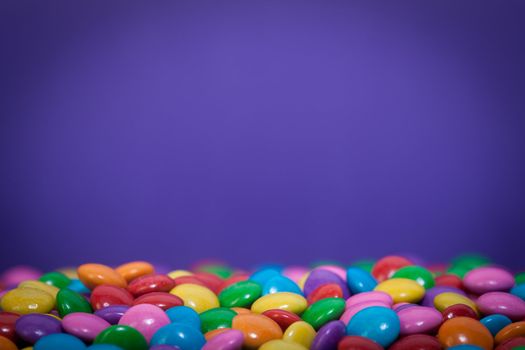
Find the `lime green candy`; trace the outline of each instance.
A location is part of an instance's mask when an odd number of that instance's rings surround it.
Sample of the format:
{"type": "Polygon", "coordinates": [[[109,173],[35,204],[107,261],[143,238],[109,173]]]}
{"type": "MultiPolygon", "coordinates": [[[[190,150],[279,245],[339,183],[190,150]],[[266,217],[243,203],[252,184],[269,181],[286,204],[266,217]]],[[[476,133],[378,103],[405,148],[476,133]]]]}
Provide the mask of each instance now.
{"type": "Polygon", "coordinates": [[[307,308],[302,315],[302,320],[310,324],[316,331],[325,324],[331,321],[339,318],[344,311],[345,307],[345,300],[341,298],[325,298],[314,303],[307,308]]]}
{"type": "Polygon", "coordinates": [[[415,265],[410,266],[405,266],[398,270],[393,274],[392,278],[403,278],[410,279],[415,281],[419,284],[426,289],[432,288],[435,284],[434,278],[431,272],[427,269],[423,267],[415,265]]]}
{"type": "Polygon", "coordinates": [[[234,271],[230,268],[222,265],[206,265],[199,267],[199,271],[203,272],[207,272],[215,275],[223,279],[230,278],[234,271]]]}
{"type": "Polygon", "coordinates": [[[221,306],[229,308],[234,307],[250,307],[252,303],[256,301],[260,297],[262,293],[262,288],[258,283],[251,281],[240,281],[229,286],[222,290],[218,297],[221,306]]]}
{"type": "Polygon", "coordinates": [[[515,281],[516,285],[524,284],[525,282],[525,272],[521,272],[515,275],[515,281]]]}
{"type": "Polygon", "coordinates": [[[52,286],[62,289],[62,288],[66,288],[71,283],[71,279],[62,273],[54,271],[45,274],[40,277],[39,280],[40,281],[52,286]]]}
{"type": "Polygon", "coordinates": [[[200,314],[201,326],[201,330],[203,334],[216,329],[225,328],[231,328],[233,319],[237,314],[236,312],[230,309],[221,307],[208,310],[200,314]]]}
{"type": "Polygon", "coordinates": [[[135,329],[129,326],[121,325],[114,325],[102,331],[94,340],[94,344],[112,344],[117,346],[125,350],[148,350],[148,344],[146,340],[142,334],[135,329]]]}
{"type": "Polygon", "coordinates": [[[78,293],[68,289],[61,289],[58,293],[56,298],[57,308],[60,316],[63,317],[71,313],[77,312],[92,313],[92,309],[89,303],[83,296],[78,293]]]}

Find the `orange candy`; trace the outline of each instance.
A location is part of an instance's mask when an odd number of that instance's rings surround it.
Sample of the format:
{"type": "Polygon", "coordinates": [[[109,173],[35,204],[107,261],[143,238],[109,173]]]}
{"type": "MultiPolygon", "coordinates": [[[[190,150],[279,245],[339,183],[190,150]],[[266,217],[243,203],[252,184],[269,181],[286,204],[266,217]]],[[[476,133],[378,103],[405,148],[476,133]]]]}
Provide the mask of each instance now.
{"type": "Polygon", "coordinates": [[[518,337],[525,337],[525,321],[521,321],[519,322],[515,322],[508,325],[502,329],[496,334],[495,338],[496,344],[499,344],[507,340],[518,337]]]}
{"type": "Polygon", "coordinates": [[[128,282],[138,277],[149,274],[153,274],[155,271],[153,266],[149,263],[142,261],[133,261],[135,262],[130,262],[119,266],[114,270],[119,274],[128,282]]]}
{"type": "Polygon", "coordinates": [[[244,345],[245,347],[254,349],[271,340],[276,339],[281,339],[283,335],[283,332],[277,323],[271,319],[263,315],[257,314],[241,314],[234,317],[232,323],[232,328],[239,330],[243,333],[245,338],[244,345]]]}
{"type": "Polygon", "coordinates": [[[125,279],[113,269],[105,265],[99,264],[85,264],[80,266],[79,266],[77,270],[78,276],[82,283],[89,289],[93,289],[97,286],[102,284],[111,285],[123,288],[127,288],[127,283],[125,279]]]}
{"type": "Polygon", "coordinates": [[[486,350],[492,350],[494,344],[492,335],[486,327],[479,321],[469,317],[455,317],[444,322],[438,332],[438,339],[443,347],[448,348],[456,345],[467,344],[476,345],[486,350]]]}
{"type": "Polygon", "coordinates": [[[3,350],[18,350],[17,346],[9,339],[3,336],[0,336],[0,349],[3,350]]]}
{"type": "Polygon", "coordinates": [[[209,341],[216,336],[226,331],[232,330],[230,329],[232,328],[221,328],[213,330],[212,330],[204,334],[206,341],[209,341]]]}
{"type": "Polygon", "coordinates": [[[239,307],[233,307],[230,309],[234,311],[238,314],[248,314],[252,313],[251,310],[245,308],[239,307]]]}

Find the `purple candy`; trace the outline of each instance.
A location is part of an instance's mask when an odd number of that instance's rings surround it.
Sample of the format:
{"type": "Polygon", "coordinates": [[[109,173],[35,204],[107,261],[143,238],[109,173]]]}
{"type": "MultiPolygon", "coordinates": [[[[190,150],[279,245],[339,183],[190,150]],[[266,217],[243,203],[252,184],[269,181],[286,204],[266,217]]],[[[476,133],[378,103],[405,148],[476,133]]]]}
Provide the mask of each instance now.
{"type": "Polygon", "coordinates": [[[339,342],[346,334],[346,329],[345,325],[342,321],[336,320],[328,323],[321,327],[317,333],[313,341],[310,350],[329,350],[336,349],[339,342]]]}
{"type": "Polygon", "coordinates": [[[436,286],[427,290],[423,299],[420,304],[423,306],[434,307],[434,298],[439,294],[447,292],[451,292],[459,294],[466,296],[465,292],[459,289],[454,287],[444,286],[436,286]]]}
{"type": "Polygon", "coordinates": [[[336,283],[341,287],[343,294],[343,298],[346,299],[350,297],[350,292],[346,283],[336,274],[330,271],[321,268],[317,268],[312,271],[306,280],[304,286],[303,292],[307,296],[317,288],[322,285],[332,283],[336,283]]]}
{"type": "Polygon", "coordinates": [[[42,337],[51,334],[62,332],[61,321],[52,316],[34,313],[21,316],[15,323],[15,329],[18,336],[25,341],[31,344],[35,343],[42,337]]]}
{"type": "Polygon", "coordinates": [[[95,311],[95,315],[96,315],[102,318],[111,324],[114,325],[118,324],[118,323],[120,319],[123,315],[130,307],[125,305],[112,305],[95,311]]]}

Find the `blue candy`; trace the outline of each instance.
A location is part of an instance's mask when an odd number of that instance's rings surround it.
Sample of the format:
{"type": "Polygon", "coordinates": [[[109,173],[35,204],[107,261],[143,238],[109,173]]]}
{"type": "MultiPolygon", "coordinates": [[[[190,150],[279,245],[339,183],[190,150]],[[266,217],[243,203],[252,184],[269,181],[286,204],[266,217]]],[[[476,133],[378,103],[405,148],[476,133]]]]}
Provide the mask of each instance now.
{"type": "Polygon", "coordinates": [[[480,321],[491,333],[494,336],[502,329],[506,326],[512,323],[511,319],[504,315],[500,314],[493,314],[485,317],[480,320],[480,321]]]}
{"type": "Polygon", "coordinates": [[[172,323],[182,323],[190,326],[200,331],[201,327],[201,321],[198,313],[194,310],[189,307],[185,306],[177,306],[167,309],[166,313],[172,323]]]}
{"type": "Polygon", "coordinates": [[[510,291],[510,293],[522,299],[523,300],[525,300],[525,283],[513,287],[510,291]]]}
{"type": "Polygon", "coordinates": [[[271,268],[266,268],[260,269],[254,272],[249,278],[249,280],[251,280],[263,286],[265,285],[267,281],[276,276],[280,276],[280,271],[273,267],[269,267],[271,268]]]}
{"type": "Polygon", "coordinates": [[[39,339],[34,346],[34,350],[86,350],[86,345],[79,339],[71,335],[63,333],[57,333],[45,336],[39,339]]]}
{"type": "Polygon", "coordinates": [[[264,285],[262,294],[264,295],[271,294],[279,292],[288,292],[295,293],[301,295],[303,294],[300,288],[295,282],[290,279],[286,277],[281,275],[277,275],[269,279],[264,285]]]}
{"type": "Polygon", "coordinates": [[[368,338],[376,342],[385,348],[395,341],[399,334],[400,330],[400,322],[396,313],[392,310],[388,308],[379,306],[373,306],[364,309],[355,314],[350,320],[346,328],[347,335],[354,335],[368,338]]]}
{"type": "Polygon", "coordinates": [[[174,345],[186,350],[199,350],[202,348],[206,341],[202,333],[194,327],[179,323],[172,323],[160,328],[153,336],[150,343],[150,346],[166,344],[169,345],[174,345]]]}
{"type": "Polygon", "coordinates": [[[377,283],[376,279],[368,272],[361,268],[357,267],[351,267],[347,269],[347,283],[350,290],[352,294],[354,294],[371,291],[376,287],[377,283]]]}
{"type": "Polygon", "coordinates": [[[85,294],[92,292],[78,279],[72,279],[70,283],[67,287],[67,289],[69,289],[78,293],[85,294]]]}

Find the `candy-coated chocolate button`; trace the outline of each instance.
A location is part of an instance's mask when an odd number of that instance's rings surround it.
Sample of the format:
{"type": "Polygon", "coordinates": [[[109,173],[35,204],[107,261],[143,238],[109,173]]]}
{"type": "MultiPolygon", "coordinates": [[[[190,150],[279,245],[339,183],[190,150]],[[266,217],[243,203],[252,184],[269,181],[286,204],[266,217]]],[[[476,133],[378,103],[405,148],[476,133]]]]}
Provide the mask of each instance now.
{"type": "Polygon", "coordinates": [[[521,321],[519,322],[511,323],[503,328],[496,334],[495,339],[496,344],[499,344],[504,342],[510,339],[518,337],[525,337],[525,321],[521,321]]]}
{"type": "Polygon", "coordinates": [[[265,311],[261,314],[268,317],[276,322],[281,328],[284,331],[292,324],[295,322],[301,321],[301,318],[297,315],[291,312],[285,310],[277,309],[273,309],[265,311]]]}
{"type": "Polygon", "coordinates": [[[63,317],[71,313],[78,312],[92,313],[92,308],[88,301],[81,295],[71,290],[67,289],[61,289],[57,295],[57,309],[61,317],[63,317]]]}
{"type": "Polygon", "coordinates": [[[184,304],[183,300],[179,297],[173,294],[162,292],[152,292],[143,295],[137,298],[133,301],[133,305],[146,304],[151,304],[159,307],[164,310],[177,306],[180,306],[184,304]]]}
{"type": "Polygon", "coordinates": [[[312,304],[322,299],[329,298],[343,298],[343,293],[341,287],[337,284],[331,283],[321,285],[314,290],[308,295],[307,300],[308,304],[312,304]]]}
{"type": "Polygon", "coordinates": [[[302,291],[296,283],[290,279],[282,275],[278,275],[271,278],[267,281],[263,287],[263,295],[271,294],[281,292],[288,292],[297,294],[302,295],[302,291]]]}
{"type": "Polygon", "coordinates": [[[354,335],[366,337],[376,342],[384,347],[388,347],[398,337],[400,330],[400,322],[396,313],[391,309],[383,307],[374,306],[362,310],[355,315],[349,322],[346,328],[348,335],[354,335]]]}
{"type": "Polygon", "coordinates": [[[368,291],[370,292],[365,292],[353,295],[346,301],[346,309],[347,309],[354,305],[364,303],[362,302],[377,301],[382,302],[385,306],[390,308],[393,304],[393,300],[391,296],[385,292],[377,291],[368,291]]]}
{"type": "Polygon", "coordinates": [[[203,334],[212,330],[223,328],[231,328],[233,319],[237,314],[237,313],[227,308],[220,307],[216,308],[210,309],[200,314],[201,330],[203,334]]]}
{"type": "Polygon", "coordinates": [[[230,329],[224,331],[210,339],[203,347],[202,350],[240,350],[244,341],[244,336],[242,332],[237,330],[230,329]]]}
{"type": "Polygon", "coordinates": [[[62,326],[66,332],[79,338],[86,341],[90,342],[94,340],[99,333],[111,326],[107,321],[96,315],[87,313],[79,312],[66,315],[62,321],[62,326]]]}
{"type": "Polygon", "coordinates": [[[350,292],[354,294],[372,291],[376,287],[377,283],[376,279],[367,271],[361,268],[357,267],[351,267],[347,269],[347,284],[350,290],[350,292]]]}
{"type": "Polygon", "coordinates": [[[442,313],[444,321],[445,320],[450,319],[456,317],[470,317],[474,319],[478,319],[478,315],[477,314],[473,309],[468,306],[464,304],[457,304],[447,307],[442,313]]]}
{"type": "Polygon", "coordinates": [[[334,320],[322,326],[317,333],[313,341],[310,349],[314,350],[335,349],[340,340],[345,336],[346,330],[345,325],[342,321],[334,320]]]}
{"type": "Polygon", "coordinates": [[[256,349],[268,341],[281,338],[283,334],[278,324],[266,316],[258,314],[242,314],[234,317],[232,324],[232,328],[241,331],[244,335],[244,344],[247,348],[256,349]]]}
{"type": "Polygon", "coordinates": [[[17,321],[15,325],[16,332],[19,337],[26,342],[32,344],[36,343],[41,337],[51,334],[62,332],[61,322],[54,317],[42,314],[28,314],[20,317],[17,321]]]}
{"type": "Polygon", "coordinates": [[[477,320],[467,317],[455,317],[444,322],[438,332],[438,339],[443,347],[448,348],[456,345],[469,344],[478,346],[485,350],[492,350],[493,346],[493,338],[490,332],[477,320]]]}
{"type": "Polygon", "coordinates": [[[5,337],[0,335],[0,349],[5,350],[18,350],[18,347],[9,339],[5,337]]]}
{"type": "Polygon", "coordinates": [[[317,330],[324,325],[329,322],[337,319],[341,316],[344,311],[345,305],[344,299],[338,298],[327,298],[318,301],[308,307],[302,315],[302,319],[306,322],[313,326],[313,328],[317,330]]]}
{"type": "Polygon", "coordinates": [[[65,288],[71,283],[71,279],[69,277],[62,273],[57,271],[53,271],[45,274],[40,277],[39,280],[40,281],[48,285],[53,286],[59,289],[65,288]]]}
{"type": "Polygon", "coordinates": [[[447,308],[453,305],[459,304],[463,304],[469,307],[477,313],[478,311],[476,304],[470,299],[465,296],[456,293],[450,292],[446,292],[437,295],[434,299],[434,305],[441,313],[447,308]]]}
{"type": "Polygon", "coordinates": [[[305,310],[307,306],[307,302],[305,298],[298,294],[287,292],[277,292],[279,293],[268,294],[263,296],[257,300],[253,303],[251,308],[252,312],[258,313],[262,313],[265,311],[273,309],[280,309],[284,310],[289,311],[296,314],[301,314],[305,310]]]}
{"type": "Polygon", "coordinates": [[[425,268],[420,266],[413,265],[411,266],[406,266],[401,268],[395,272],[392,276],[392,278],[405,278],[410,279],[415,281],[423,287],[427,289],[434,287],[435,283],[434,278],[432,274],[429,270],[425,268]]]}
{"type": "Polygon", "coordinates": [[[282,340],[289,342],[297,343],[303,346],[308,349],[309,349],[315,337],[316,333],[315,329],[308,323],[303,321],[297,321],[289,326],[284,333],[282,340]]]}
{"type": "Polygon", "coordinates": [[[9,312],[0,312],[0,336],[3,336],[13,341],[17,340],[16,339],[15,326],[16,321],[20,318],[20,315],[15,313],[9,312]]]}
{"type": "Polygon", "coordinates": [[[478,298],[477,303],[480,311],[484,314],[502,314],[508,317],[512,320],[521,320],[525,318],[525,301],[518,297],[512,294],[503,292],[490,292],[482,295],[478,298]]]}
{"type": "Polygon", "coordinates": [[[199,315],[196,311],[189,307],[180,305],[182,306],[177,306],[167,309],[166,313],[172,323],[182,323],[193,327],[198,330],[202,329],[201,328],[201,320],[199,315]]]}
{"type": "Polygon", "coordinates": [[[112,344],[117,346],[125,350],[148,350],[148,345],[144,337],[140,332],[133,328],[128,326],[122,325],[115,325],[106,329],[99,334],[95,339],[94,344],[112,344]]]}
{"type": "Polygon", "coordinates": [[[386,256],[377,261],[374,265],[371,272],[373,276],[379,283],[389,278],[399,269],[405,266],[413,265],[411,261],[403,257],[397,256],[386,256]]]}
{"type": "Polygon", "coordinates": [[[8,292],[2,297],[0,302],[1,308],[5,311],[22,314],[37,313],[47,313],[52,310],[55,304],[55,300],[52,295],[39,289],[29,288],[17,288],[8,292]]]}
{"type": "Polygon", "coordinates": [[[411,303],[416,303],[422,299],[425,293],[425,290],[420,284],[413,280],[405,278],[393,278],[384,281],[378,284],[375,288],[376,291],[381,291],[386,293],[390,295],[393,299],[394,303],[406,302],[411,303]]]}
{"type": "Polygon", "coordinates": [[[116,287],[127,288],[127,283],[125,279],[113,269],[105,265],[99,264],[83,264],[78,267],[77,272],[79,278],[86,287],[93,290],[96,286],[104,284],[118,286],[116,287]]]}
{"type": "Polygon", "coordinates": [[[441,344],[439,342],[436,337],[424,334],[413,334],[399,339],[390,346],[388,350],[442,350],[441,344]]]}
{"type": "Polygon", "coordinates": [[[67,334],[53,334],[42,337],[35,345],[33,350],[59,350],[63,349],[72,350],[85,350],[86,348],[85,344],[79,339],[71,335],[67,334]]]}
{"type": "Polygon", "coordinates": [[[508,325],[510,325],[512,322],[508,317],[500,314],[492,314],[494,315],[489,315],[481,319],[480,321],[491,333],[494,336],[502,329],[508,325]]]}
{"type": "Polygon", "coordinates": [[[184,284],[177,286],[170,291],[170,293],[179,297],[184,301],[184,305],[192,308],[199,313],[200,313],[213,308],[219,307],[219,301],[216,295],[209,289],[205,287],[199,285],[193,284],[184,284]]]}
{"type": "Polygon", "coordinates": [[[136,297],[152,292],[168,292],[175,287],[174,281],[169,277],[165,275],[159,274],[151,274],[138,277],[134,279],[129,283],[128,288],[129,292],[136,297]]]}
{"type": "Polygon", "coordinates": [[[268,342],[267,342],[260,347],[259,350],[309,350],[303,346],[299,344],[295,343],[286,342],[282,340],[272,340],[268,342]]]}
{"type": "Polygon", "coordinates": [[[18,288],[32,288],[41,290],[48,293],[49,294],[55,298],[59,290],[60,289],[54,286],[50,285],[49,285],[43,282],[34,280],[28,280],[21,282],[18,286],[18,288]]]}
{"type": "Polygon", "coordinates": [[[315,289],[322,285],[332,283],[339,285],[343,293],[343,298],[346,299],[350,296],[350,293],[347,285],[343,278],[331,271],[320,268],[315,268],[309,275],[304,284],[303,292],[307,296],[311,294],[315,289]]]}
{"type": "Polygon", "coordinates": [[[142,261],[136,261],[127,263],[120,265],[114,270],[119,274],[128,282],[129,282],[136,278],[144,275],[153,274],[155,270],[152,264],[142,261]]]}
{"type": "Polygon", "coordinates": [[[171,323],[161,328],[156,332],[151,340],[150,345],[172,345],[184,350],[201,350],[206,341],[201,332],[197,329],[189,325],[178,323],[171,323]]]}
{"type": "Polygon", "coordinates": [[[383,350],[383,347],[375,342],[367,338],[359,336],[344,336],[338,344],[337,350],[383,350]]]}
{"type": "Polygon", "coordinates": [[[90,299],[90,303],[94,310],[98,310],[112,305],[124,305],[131,306],[133,303],[133,297],[126,289],[114,286],[108,285],[101,285],[94,288],[91,294],[90,299]]]}
{"type": "Polygon", "coordinates": [[[132,327],[141,333],[149,344],[152,337],[158,329],[170,323],[170,320],[164,311],[160,308],[154,305],[148,304],[141,304],[132,307],[126,311],[119,321],[119,325],[126,325],[132,327]]]}
{"type": "Polygon", "coordinates": [[[397,312],[400,322],[400,334],[404,335],[422,333],[426,333],[436,329],[442,322],[442,314],[434,308],[421,306],[414,306],[412,307],[405,308],[397,312]]]}
{"type": "Polygon", "coordinates": [[[262,289],[260,285],[253,281],[240,281],[229,286],[225,288],[221,291],[219,295],[219,299],[221,306],[226,307],[249,307],[260,297],[262,293],[262,289]]]}
{"type": "Polygon", "coordinates": [[[100,317],[105,320],[112,325],[117,325],[120,319],[123,315],[130,307],[125,305],[113,305],[97,310],[94,314],[100,317]]]}
{"type": "Polygon", "coordinates": [[[514,276],[504,269],[496,267],[479,267],[470,271],[464,276],[463,281],[464,286],[473,293],[480,294],[497,291],[507,291],[515,285],[514,276]]]}

